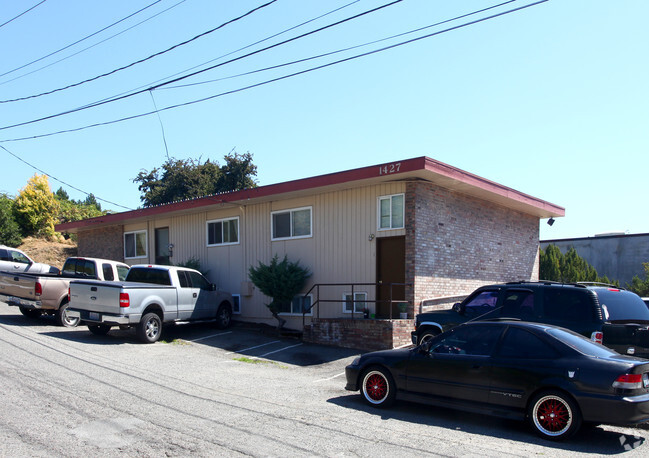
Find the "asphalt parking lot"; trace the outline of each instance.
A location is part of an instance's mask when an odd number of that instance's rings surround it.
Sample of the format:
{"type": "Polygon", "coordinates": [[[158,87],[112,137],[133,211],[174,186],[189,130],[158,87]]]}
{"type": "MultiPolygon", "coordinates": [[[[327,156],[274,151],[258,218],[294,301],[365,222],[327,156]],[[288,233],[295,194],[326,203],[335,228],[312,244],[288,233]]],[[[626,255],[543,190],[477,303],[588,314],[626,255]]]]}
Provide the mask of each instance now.
{"type": "Polygon", "coordinates": [[[133,331],[112,331],[106,336],[94,336],[84,327],[70,329],[56,326],[53,319],[28,320],[15,308],[0,302],[0,456],[216,456],[423,456],[507,456],[549,455],[553,456],[608,455],[648,456],[648,435],[646,430],[605,426],[582,431],[569,442],[554,444],[535,437],[525,424],[400,402],[387,411],[366,407],[357,394],[344,391],[344,367],[358,355],[357,351],[303,343],[297,339],[280,338],[251,326],[238,325],[221,332],[208,324],[179,326],[168,329],[161,342],[150,345],[140,344],[133,331]]]}

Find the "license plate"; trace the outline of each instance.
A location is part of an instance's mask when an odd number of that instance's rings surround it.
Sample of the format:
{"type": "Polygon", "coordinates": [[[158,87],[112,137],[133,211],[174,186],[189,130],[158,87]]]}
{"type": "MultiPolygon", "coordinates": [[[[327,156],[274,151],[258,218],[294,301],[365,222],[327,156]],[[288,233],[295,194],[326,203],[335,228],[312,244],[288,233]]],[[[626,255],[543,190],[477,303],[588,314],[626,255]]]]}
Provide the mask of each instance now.
{"type": "Polygon", "coordinates": [[[89,319],[92,320],[99,320],[100,318],[100,317],[99,313],[93,312],[89,312],[89,319]]]}

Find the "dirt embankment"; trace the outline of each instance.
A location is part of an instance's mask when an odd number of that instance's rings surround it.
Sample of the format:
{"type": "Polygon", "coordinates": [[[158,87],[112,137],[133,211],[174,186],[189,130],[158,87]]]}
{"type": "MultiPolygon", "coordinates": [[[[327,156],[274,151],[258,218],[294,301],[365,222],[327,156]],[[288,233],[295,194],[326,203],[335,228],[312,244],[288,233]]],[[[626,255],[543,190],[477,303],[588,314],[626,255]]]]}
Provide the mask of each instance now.
{"type": "Polygon", "coordinates": [[[18,248],[31,257],[34,261],[51,265],[61,269],[65,261],[68,257],[77,255],[77,247],[76,243],[69,241],[64,243],[48,241],[42,239],[27,237],[18,248]]]}

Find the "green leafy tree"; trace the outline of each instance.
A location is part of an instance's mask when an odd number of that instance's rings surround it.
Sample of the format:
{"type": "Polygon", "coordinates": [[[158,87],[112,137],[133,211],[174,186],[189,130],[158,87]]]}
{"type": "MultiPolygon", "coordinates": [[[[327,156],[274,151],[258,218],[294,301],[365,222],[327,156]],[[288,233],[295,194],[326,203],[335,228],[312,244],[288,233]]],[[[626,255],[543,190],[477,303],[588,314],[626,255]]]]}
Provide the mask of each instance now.
{"type": "Polygon", "coordinates": [[[298,262],[289,262],[286,255],[281,262],[276,254],[271,260],[270,264],[266,265],[260,262],[257,268],[251,266],[249,270],[249,278],[258,289],[265,295],[273,300],[267,305],[272,315],[278,322],[278,329],[282,328],[287,321],[278,315],[283,311],[290,310],[290,304],[293,299],[304,287],[311,273],[307,268],[300,266],[298,262]]]}
{"type": "Polygon", "coordinates": [[[555,281],[567,283],[586,282],[597,282],[611,284],[617,284],[617,281],[613,282],[606,277],[600,277],[595,268],[590,265],[586,260],[579,256],[575,248],[571,247],[564,255],[556,245],[551,244],[544,250],[540,250],[540,278],[544,280],[555,281]]]}
{"type": "Polygon", "coordinates": [[[59,203],[50,189],[47,175],[40,175],[36,174],[28,180],[26,187],[21,190],[14,202],[14,213],[16,220],[20,226],[24,235],[31,236],[45,237],[49,238],[55,235],[54,226],[56,222],[56,216],[59,210],[59,203]]]}
{"type": "Polygon", "coordinates": [[[645,276],[643,280],[637,275],[633,277],[631,283],[627,284],[627,288],[634,292],[642,297],[649,297],[649,262],[643,264],[645,276]]]}
{"type": "Polygon", "coordinates": [[[63,188],[59,188],[54,195],[59,204],[59,209],[56,218],[58,223],[62,223],[76,221],[105,215],[107,212],[101,210],[101,206],[96,200],[93,194],[89,194],[86,199],[77,201],[70,199],[68,194],[63,188]]]}
{"type": "Polygon", "coordinates": [[[168,203],[181,200],[255,187],[256,183],[253,177],[257,175],[257,168],[252,162],[252,155],[248,153],[241,155],[235,152],[225,156],[225,165],[220,167],[218,163],[207,160],[204,164],[198,159],[183,159],[169,158],[160,168],[156,167],[150,171],[143,170],[132,180],[139,184],[138,188],[141,193],[140,199],[146,207],[168,203]]]}
{"type": "Polygon", "coordinates": [[[22,235],[19,226],[14,217],[13,210],[13,199],[5,194],[0,194],[0,244],[7,245],[7,246],[16,247],[20,245],[22,241],[22,235]]]}

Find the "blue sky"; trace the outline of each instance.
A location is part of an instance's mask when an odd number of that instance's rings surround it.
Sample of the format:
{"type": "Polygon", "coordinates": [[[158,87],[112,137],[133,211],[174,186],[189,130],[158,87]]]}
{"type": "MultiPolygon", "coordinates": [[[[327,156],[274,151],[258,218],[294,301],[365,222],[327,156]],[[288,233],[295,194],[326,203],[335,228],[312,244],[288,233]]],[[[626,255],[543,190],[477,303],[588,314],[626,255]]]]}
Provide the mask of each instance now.
{"type": "MultiPolygon", "coordinates": [[[[2,128],[77,108],[162,81],[191,68],[202,69],[391,2],[373,0],[278,0],[246,17],[164,55],[93,82],[45,96],[0,104],[0,145],[54,177],[101,198],[133,209],[141,204],[134,176],[164,163],[167,154],[177,158],[221,159],[232,150],[252,153],[260,186],[419,156],[430,157],[566,208],[566,215],[551,227],[540,222],[540,239],[583,237],[606,232],[649,233],[649,220],[643,208],[647,178],[649,121],[649,60],[647,55],[649,2],[642,0],[553,0],[375,54],[239,92],[133,120],[39,138],[32,137],[154,111],[158,109],[228,92],[534,3],[516,0],[476,15],[394,39],[294,65],[234,78],[228,77],[382,39],[503,3],[483,1],[404,0],[349,22],[161,88],[87,110],[13,128],[2,128]],[[253,44],[312,19],[309,23],[261,43],[253,44]],[[221,79],[213,82],[186,87],[176,86],[221,79]]],[[[268,1],[163,0],[104,32],[19,70],[13,70],[67,46],[155,2],[151,0],[108,1],[49,0],[0,28],[0,41],[12,44],[0,50],[0,101],[34,95],[94,77],[166,49],[261,6],[268,1]],[[151,19],[99,44],[105,39],[159,13],[151,19]]],[[[0,163],[4,171],[0,191],[16,195],[36,171],[0,148],[0,163]]],[[[8,21],[40,1],[0,1],[0,25],[8,21]]],[[[85,195],[50,178],[53,191],[63,186],[74,199],[84,199],[85,195]]],[[[104,209],[122,209],[102,201],[104,209]]]]}

